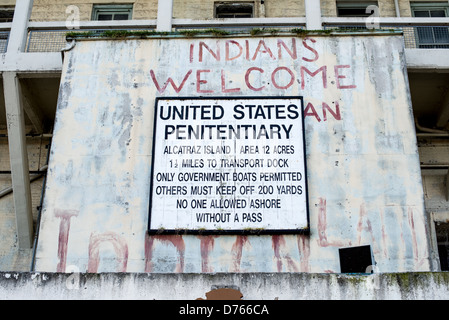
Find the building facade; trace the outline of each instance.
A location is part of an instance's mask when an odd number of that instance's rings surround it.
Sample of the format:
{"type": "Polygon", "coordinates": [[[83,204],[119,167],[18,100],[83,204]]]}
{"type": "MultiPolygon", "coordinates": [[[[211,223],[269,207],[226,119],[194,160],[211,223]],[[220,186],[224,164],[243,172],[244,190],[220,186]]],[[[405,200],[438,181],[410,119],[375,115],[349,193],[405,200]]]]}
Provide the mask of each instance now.
{"type": "MultiPolygon", "coordinates": [[[[365,268],[356,272],[411,272],[447,270],[448,198],[449,42],[449,3],[445,1],[269,1],[78,1],[17,1],[2,1],[2,91],[4,99],[0,107],[0,146],[1,150],[0,203],[1,220],[0,261],[1,271],[180,273],[243,272],[291,272],[324,273],[355,272],[357,263],[365,268]],[[300,185],[307,199],[307,226],[297,233],[292,219],[273,229],[240,227],[239,233],[215,225],[214,232],[204,232],[202,226],[190,227],[175,224],[171,234],[158,225],[151,233],[151,222],[174,195],[178,201],[203,200],[192,196],[191,186],[202,186],[204,191],[213,184],[200,184],[199,180],[171,181],[168,169],[157,171],[163,165],[153,162],[160,146],[155,125],[165,117],[155,110],[156,101],[202,99],[208,104],[223,104],[237,98],[234,108],[250,97],[256,105],[275,98],[288,106],[287,118],[278,113],[274,122],[250,122],[254,126],[263,124],[278,126],[296,116],[295,101],[302,108],[306,184],[300,185]],[[154,187],[182,187],[184,181],[187,191],[176,194],[154,187]],[[150,201],[164,204],[152,211],[150,201]]],[[[293,191],[294,178],[279,186],[265,176],[269,171],[259,168],[248,170],[234,167],[232,173],[256,177],[248,185],[265,177],[259,198],[284,201],[282,190],[269,197],[269,185],[293,191]]],[[[215,189],[215,199],[235,196],[231,182],[228,189],[215,189]]],[[[171,125],[213,125],[205,108],[204,123],[172,121],[171,125]]],[[[268,146],[292,150],[293,141],[268,146]]],[[[186,173],[202,173],[206,168],[195,169],[191,162],[186,173]]],[[[283,154],[283,164],[299,160],[283,154]]],[[[180,153],[169,160],[183,159],[187,155],[180,153]]],[[[288,212],[296,214],[295,204],[290,204],[288,212]]],[[[204,152],[197,160],[208,160],[204,152]]],[[[256,143],[249,147],[265,147],[256,143]]]]}

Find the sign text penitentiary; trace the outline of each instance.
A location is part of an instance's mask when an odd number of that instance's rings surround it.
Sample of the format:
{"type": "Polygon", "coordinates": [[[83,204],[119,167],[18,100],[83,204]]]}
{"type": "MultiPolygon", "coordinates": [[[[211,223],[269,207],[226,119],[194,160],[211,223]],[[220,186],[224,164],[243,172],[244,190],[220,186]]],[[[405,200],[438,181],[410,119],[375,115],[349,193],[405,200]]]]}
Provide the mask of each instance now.
{"type": "Polygon", "coordinates": [[[149,229],[153,233],[173,232],[198,233],[230,233],[255,232],[259,233],[292,232],[300,233],[308,230],[307,181],[306,171],[302,97],[262,98],[158,98],[156,103],[153,150],[152,180],[149,229]]]}

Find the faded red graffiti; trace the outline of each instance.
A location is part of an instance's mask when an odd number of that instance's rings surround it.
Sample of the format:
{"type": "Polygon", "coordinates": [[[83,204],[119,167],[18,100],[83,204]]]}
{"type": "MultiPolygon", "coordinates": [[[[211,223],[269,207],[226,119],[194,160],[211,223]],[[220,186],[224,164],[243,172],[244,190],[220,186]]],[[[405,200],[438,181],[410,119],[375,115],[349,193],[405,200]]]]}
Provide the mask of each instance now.
{"type": "Polygon", "coordinates": [[[178,262],[175,269],[175,273],[180,273],[184,271],[185,248],[185,244],[182,235],[160,235],[150,236],[146,233],[145,242],[145,272],[153,272],[154,267],[153,266],[152,257],[153,259],[154,242],[155,240],[171,244],[176,248],[178,256],[178,262]]]}
{"type": "Polygon", "coordinates": [[[357,227],[357,231],[358,235],[357,240],[357,245],[361,245],[362,234],[363,230],[369,233],[371,237],[371,241],[373,248],[373,254],[377,254],[381,251],[379,250],[378,250],[376,242],[373,231],[372,225],[370,220],[367,216],[366,210],[366,206],[363,202],[360,206],[359,215],[359,219],[357,227]],[[366,225],[365,228],[363,222],[365,221],[366,225]]]}
{"type": "Polygon", "coordinates": [[[92,234],[90,238],[89,248],[88,273],[97,273],[100,261],[100,250],[101,244],[108,242],[112,244],[117,258],[117,262],[119,263],[118,272],[126,272],[128,260],[128,246],[125,240],[117,234],[113,232],[107,232],[100,234],[92,234]]]}
{"type": "Polygon", "coordinates": [[[418,262],[419,259],[418,254],[418,245],[417,240],[415,227],[413,214],[413,210],[410,208],[408,208],[408,217],[409,223],[411,230],[412,235],[412,239],[413,253],[415,261],[418,262]]]}
{"type": "Polygon", "coordinates": [[[299,252],[300,254],[300,272],[310,272],[309,262],[310,254],[310,238],[309,236],[299,235],[297,238],[299,252]]]}
{"type": "Polygon", "coordinates": [[[333,246],[338,247],[351,246],[351,240],[335,241],[329,241],[327,237],[327,203],[326,199],[321,198],[319,199],[318,210],[318,242],[319,246],[324,247],[333,246]]]}
{"type": "Polygon", "coordinates": [[[276,89],[283,90],[291,88],[297,81],[300,85],[302,90],[313,81],[313,85],[327,89],[329,82],[341,90],[348,89],[354,89],[358,86],[353,83],[354,79],[350,79],[351,69],[350,65],[319,66],[306,64],[319,60],[320,55],[314,45],[317,41],[312,38],[306,38],[298,45],[295,38],[290,38],[287,43],[282,39],[277,39],[276,43],[270,43],[265,40],[260,40],[256,45],[246,40],[232,40],[208,42],[189,43],[189,54],[185,62],[193,66],[187,71],[183,71],[182,74],[156,75],[155,70],[150,70],[150,75],[156,88],[160,94],[164,93],[170,85],[178,94],[185,86],[192,75],[195,79],[189,80],[196,84],[196,93],[220,93],[239,92],[246,89],[254,91],[268,90],[271,85],[276,89]],[[238,70],[239,75],[244,75],[244,82],[245,86],[228,88],[226,79],[228,72],[229,61],[233,61],[234,68],[244,64],[244,70],[238,70]],[[265,68],[264,64],[251,65],[255,60],[267,61],[284,60],[301,61],[301,65],[296,68],[298,61],[292,66],[278,66],[273,69],[265,68]],[[197,69],[192,68],[200,64],[205,65],[197,69]],[[161,87],[162,79],[167,79],[161,87]],[[179,85],[172,79],[178,79],[179,85]],[[261,83],[266,83],[266,85],[256,86],[261,83]],[[221,80],[221,91],[219,86],[221,80]]]}
{"type": "Polygon", "coordinates": [[[246,245],[250,245],[249,240],[247,236],[237,236],[235,241],[232,247],[231,252],[233,260],[232,271],[235,272],[240,272],[240,269],[243,251],[243,247],[246,245]]]}
{"type": "Polygon", "coordinates": [[[334,119],[340,121],[342,120],[340,108],[338,101],[336,101],[332,103],[335,104],[335,112],[327,103],[323,102],[322,103],[322,118],[318,113],[318,112],[312,103],[308,103],[305,109],[304,110],[304,118],[310,117],[314,117],[317,121],[318,122],[324,121],[325,123],[328,119],[327,113],[328,111],[332,115],[334,119]]]}
{"type": "Polygon", "coordinates": [[[425,252],[420,255],[424,258],[420,258],[418,242],[417,236],[414,219],[414,214],[413,210],[410,206],[408,209],[408,221],[411,229],[413,250],[414,260],[417,268],[421,267],[426,261],[426,256],[427,258],[428,254],[427,246],[424,246],[424,248],[425,252]]]}
{"type": "Polygon", "coordinates": [[[282,272],[283,266],[283,261],[284,259],[287,263],[287,269],[291,272],[299,272],[299,271],[295,263],[289,254],[281,254],[281,252],[285,247],[286,244],[284,236],[280,235],[273,235],[272,238],[272,245],[276,262],[278,272],[282,272]]]}
{"type": "Polygon", "coordinates": [[[209,272],[213,272],[213,268],[210,266],[209,259],[209,253],[213,250],[214,246],[214,238],[216,238],[216,236],[200,236],[200,244],[202,264],[202,272],[208,273],[209,272]]]}
{"type": "Polygon", "coordinates": [[[67,254],[71,220],[72,217],[77,217],[80,212],[73,210],[69,210],[55,209],[54,213],[56,217],[61,219],[59,227],[58,250],[58,256],[59,262],[57,266],[57,272],[65,272],[66,270],[67,254]]]}
{"type": "Polygon", "coordinates": [[[388,256],[387,237],[386,231],[385,228],[384,213],[382,209],[380,212],[380,218],[382,227],[381,230],[382,238],[383,254],[384,258],[387,258],[388,256]]]}

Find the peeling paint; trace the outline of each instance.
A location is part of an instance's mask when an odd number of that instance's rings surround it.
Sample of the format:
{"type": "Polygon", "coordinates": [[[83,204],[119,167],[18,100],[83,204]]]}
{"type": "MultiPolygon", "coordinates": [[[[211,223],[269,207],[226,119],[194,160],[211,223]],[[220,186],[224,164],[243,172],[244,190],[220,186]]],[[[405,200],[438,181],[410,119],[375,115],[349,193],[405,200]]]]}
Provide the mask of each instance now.
{"type": "MultiPolygon", "coordinates": [[[[239,290],[233,289],[223,288],[221,289],[217,289],[210,291],[206,293],[206,300],[226,300],[230,301],[237,300],[242,300],[243,296],[243,295],[239,290]]],[[[199,300],[204,300],[202,299],[196,299],[199,300]]]]}

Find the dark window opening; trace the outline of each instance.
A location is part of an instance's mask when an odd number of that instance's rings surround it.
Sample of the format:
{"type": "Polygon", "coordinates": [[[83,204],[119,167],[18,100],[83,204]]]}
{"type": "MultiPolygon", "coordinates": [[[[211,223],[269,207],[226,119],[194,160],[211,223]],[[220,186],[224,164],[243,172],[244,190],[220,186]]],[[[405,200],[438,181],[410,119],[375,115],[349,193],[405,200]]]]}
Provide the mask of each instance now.
{"type": "Polygon", "coordinates": [[[343,1],[338,1],[337,4],[337,13],[338,17],[368,17],[372,15],[372,12],[368,11],[368,14],[366,11],[368,6],[373,5],[378,5],[377,1],[367,2],[361,2],[355,3],[357,2],[343,1]]]}
{"type": "Polygon", "coordinates": [[[371,273],[374,269],[373,257],[370,244],[365,246],[343,248],[339,249],[340,265],[341,273],[371,273]]]}
{"type": "Polygon", "coordinates": [[[231,3],[224,2],[215,3],[215,18],[252,18],[254,15],[254,4],[252,3],[233,2],[231,3]]]}
{"type": "Polygon", "coordinates": [[[435,230],[436,230],[438,250],[441,269],[441,271],[449,271],[449,223],[441,223],[437,222],[435,225],[435,230]]]}
{"type": "Polygon", "coordinates": [[[14,7],[4,7],[0,8],[0,23],[6,23],[11,22],[13,21],[14,11],[14,7]]]}

